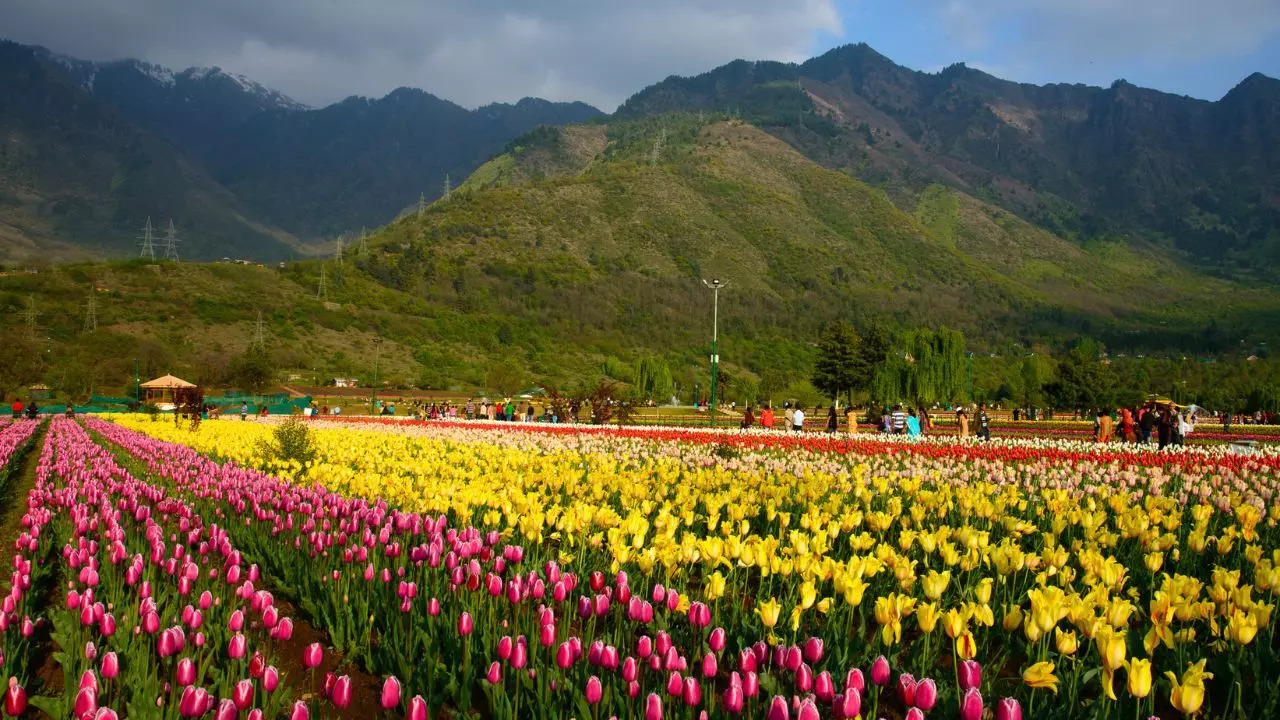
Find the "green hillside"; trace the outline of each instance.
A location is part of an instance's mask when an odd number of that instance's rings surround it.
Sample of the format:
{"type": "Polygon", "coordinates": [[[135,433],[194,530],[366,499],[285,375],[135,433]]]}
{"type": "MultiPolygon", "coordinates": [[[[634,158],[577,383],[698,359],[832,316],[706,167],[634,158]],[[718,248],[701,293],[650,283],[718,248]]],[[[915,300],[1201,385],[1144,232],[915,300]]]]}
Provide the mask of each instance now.
{"type": "Polygon", "coordinates": [[[1071,243],[969,196],[936,185],[920,194],[910,215],[849,174],[821,167],[770,135],[748,124],[688,114],[536,131],[517,140],[448,197],[377,232],[339,265],[326,262],[327,302],[316,298],[322,263],[310,260],[283,266],[115,263],[67,265],[0,276],[0,308],[3,314],[5,390],[36,377],[82,392],[130,378],[137,357],[146,376],[172,371],[202,382],[221,382],[254,338],[256,317],[262,311],[273,362],[302,385],[316,376],[369,375],[377,352],[384,378],[431,387],[484,387],[496,367],[528,380],[572,384],[607,374],[626,379],[626,368],[640,355],[662,355],[683,388],[705,381],[712,299],[700,279],[717,277],[730,282],[720,299],[721,352],[728,377],[780,387],[809,376],[819,331],[832,320],[909,326],[948,326],[962,330],[977,351],[1031,346],[1059,347],[1087,332],[1117,350],[1219,352],[1273,338],[1280,323],[1278,294],[1199,275],[1141,244],[1071,243]],[[38,312],[35,343],[26,340],[23,311],[31,298],[38,312]],[[91,293],[97,301],[99,329],[84,331],[85,304],[91,293]]]}

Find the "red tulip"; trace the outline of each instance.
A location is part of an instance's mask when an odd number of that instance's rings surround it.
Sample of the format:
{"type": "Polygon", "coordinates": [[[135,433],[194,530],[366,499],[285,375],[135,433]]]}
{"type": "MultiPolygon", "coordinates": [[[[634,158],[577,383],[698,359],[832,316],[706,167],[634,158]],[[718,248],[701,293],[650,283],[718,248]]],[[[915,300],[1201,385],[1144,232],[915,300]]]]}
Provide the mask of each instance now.
{"type": "Polygon", "coordinates": [[[982,673],[980,664],[972,660],[962,660],[957,672],[959,685],[962,690],[966,690],[979,687],[981,684],[982,673]]]}
{"type": "Polygon", "coordinates": [[[1022,720],[1022,711],[1019,701],[1011,697],[1007,697],[1001,699],[997,704],[995,712],[995,716],[996,720],[1022,720]]]}
{"type": "Polygon", "coordinates": [[[18,684],[15,677],[10,677],[9,684],[4,696],[4,710],[6,714],[12,717],[16,717],[22,714],[26,710],[28,702],[27,695],[24,689],[18,684]]]}
{"type": "Polygon", "coordinates": [[[420,695],[415,695],[409,702],[406,720],[429,720],[429,714],[426,702],[420,695]]]}
{"type": "Polygon", "coordinates": [[[497,647],[497,653],[500,660],[505,661],[509,659],[511,655],[513,647],[513,639],[508,635],[500,638],[497,647]]]}
{"type": "Polygon", "coordinates": [[[394,676],[388,676],[384,682],[381,693],[380,700],[381,707],[385,710],[389,710],[397,707],[400,703],[402,691],[400,681],[394,676]]]}
{"type": "Polygon", "coordinates": [[[266,666],[264,657],[260,651],[255,651],[249,662],[249,674],[251,678],[261,678],[266,666]]]}
{"type": "Polygon", "coordinates": [[[906,673],[902,673],[898,676],[897,687],[898,696],[903,705],[909,707],[915,704],[916,681],[913,675],[906,673]]]}
{"type": "Polygon", "coordinates": [[[556,665],[562,669],[567,669],[573,665],[574,661],[574,654],[570,643],[566,641],[561,643],[557,648],[555,657],[556,665]]]}
{"type": "Polygon", "coordinates": [[[592,705],[598,704],[602,698],[602,688],[600,680],[597,676],[593,675],[588,678],[585,690],[585,696],[588,703],[592,705]]]}
{"type": "Polygon", "coordinates": [[[258,708],[253,708],[249,713],[246,720],[265,720],[264,713],[262,709],[258,708]]]}
{"type": "Polygon", "coordinates": [[[971,687],[965,691],[961,701],[961,709],[960,716],[962,720],[981,720],[983,709],[983,703],[981,695],[977,688],[971,687]]]}
{"type": "Polygon", "coordinates": [[[311,669],[320,665],[323,659],[323,650],[319,643],[310,643],[303,651],[302,663],[304,668],[311,669]]]}
{"type": "Polygon", "coordinates": [[[883,687],[889,683],[890,677],[890,667],[886,658],[882,654],[873,662],[871,670],[871,679],[874,684],[883,687]]]}
{"type": "Polygon", "coordinates": [[[914,699],[914,705],[924,712],[928,712],[933,709],[936,704],[937,698],[937,689],[935,681],[929,677],[918,682],[915,688],[914,699]]]}
{"type": "Polygon", "coordinates": [[[784,664],[787,670],[794,672],[798,670],[803,663],[803,656],[801,651],[798,646],[792,646],[786,650],[784,664]]]}
{"type": "Polygon", "coordinates": [[[801,663],[796,672],[796,687],[799,692],[804,693],[808,693],[813,689],[814,679],[813,673],[810,667],[805,663],[801,663]]]}
{"type": "Polygon", "coordinates": [[[252,704],[254,697],[254,688],[252,680],[248,679],[241,679],[233,688],[232,695],[232,699],[237,709],[242,710],[248,709],[252,704]]]}

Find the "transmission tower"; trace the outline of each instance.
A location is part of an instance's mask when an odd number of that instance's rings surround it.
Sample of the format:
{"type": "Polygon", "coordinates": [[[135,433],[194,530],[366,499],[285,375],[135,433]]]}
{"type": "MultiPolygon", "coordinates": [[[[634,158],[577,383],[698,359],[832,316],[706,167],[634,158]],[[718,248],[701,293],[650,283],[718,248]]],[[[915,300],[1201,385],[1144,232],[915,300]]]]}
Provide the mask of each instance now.
{"type": "Polygon", "coordinates": [[[358,256],[363,259],[368,257],[369,251],[367,240],[367,231],[362,227],[358,248],[358,256]]]}
{"type": "Polygon", "coordinates": [[[667,135],[665,128],[663,128],[660,133],[659,137],[655,141],[653,148],[651,152],[650,162],[652,166],[656,166],[664,149],[667,135]]]}
{"type": "Polygon", "coordinates": [[[141,238],[141,246],[140,257],[146,257],[153,261],[155,260],[154,236],[150,218],[148,215],[146,223],[143,229],[143,234],[141,238]]]}
{"type": "Polygon", "coordinates": [[[258,346],[265,346],[265,324],[261,310],[258,310],[254,334],[254,344],[258,346]]]}
{"type": "Polygon", "coordinates": [[[33,295],[28,295],[27,309],[23,312],[27,337],[30,342],[35,342],[36,338],[36,324],[37,314],[33,295]]]}
{"type": "Polygon", "coordinates": [[[417,215],[420,219],[424,213],[426,205],[425,197],[425,193],[420,193],[420,197],[418,202],[417,211],[417,215]]]}
{"type": "Polygon", "coordinates": [[[88,332],[96,330],[98,326],[97,313],[97,304],[95,290],[91,289],[86,305],[83,331],[88,332]]]}
{"type": "Polygon", "coordinates": [[[319,284],[316,299],[323,301],[327,300],[327,286],[326,267],[322,262],[319,284]]]}
{"type": "Polygon", "coordinates": [[[179,255],[177,250],[177,246],[179,242],[175,226],[171,217],[166,231],[165,246],[165,259],[177,262],[179,261],[179,255]]]}
{"type": "Polygon", "coordinates": [[[335,260],[340,267],[343,261],[344,245],[343,237],[341,235],[336,242],[335,260]]]}
{"type": "Polygon", "coordinates": [[[451,195],[452,188],[451,184],[450,177],[447,173],[443,185],[443,197],[447,200],[451,195]]]}

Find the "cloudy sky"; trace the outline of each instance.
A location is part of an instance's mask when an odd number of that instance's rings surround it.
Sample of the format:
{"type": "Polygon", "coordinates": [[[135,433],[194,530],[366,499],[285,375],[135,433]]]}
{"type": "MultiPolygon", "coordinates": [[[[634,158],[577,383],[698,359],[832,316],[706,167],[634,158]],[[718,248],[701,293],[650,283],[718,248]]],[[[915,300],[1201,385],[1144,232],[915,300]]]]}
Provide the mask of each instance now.
{"type": "Polygon", "coordinates": [[[632,93],[671,74],[694,75],[736,58],[799,61],[846,42],[864,41],[901,64],[931,72],[958,60],[1010,79],[1032,82],[1082,82],[1105,85],[1118,78],[1168,91],[1215,100],[1254,70],[1280,77],[1280,2],[1273,0],[790,0],[207,0],[5,0],[0,5],[0,35],[81,58],[99,60],[136,57],[175,68],[214,65],[243,74],[314,106],[355,94],[379,96],[399,86],[420,87],[469,107],[528,96],[586,101],[608,111],[632,93]]]}

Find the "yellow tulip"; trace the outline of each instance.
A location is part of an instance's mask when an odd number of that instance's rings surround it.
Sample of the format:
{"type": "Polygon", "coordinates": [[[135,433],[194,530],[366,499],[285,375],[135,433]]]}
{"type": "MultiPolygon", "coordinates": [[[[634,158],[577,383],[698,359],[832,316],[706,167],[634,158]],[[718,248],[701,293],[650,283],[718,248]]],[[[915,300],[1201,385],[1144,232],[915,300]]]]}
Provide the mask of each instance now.
{"type": "Polygon", "coordinates": [[[1059,680],[1054,674],[1054,664],[1045,660],[1034,664],[1025,670],[1022,675],[1025,684],[1032,688],[1039,689],[1049,689],[1056,695],[1059,680]]]}
{"type": "Polygon", "coordinates": [[[704,591],[705,599],[710,600],[715,600],[724,596],[726,587],[726,579],[717,571],[708,577],[704,591]]]}
{"type": "Polygon", "coordinates": [[[1154,553],[1149,553],[1144,556],[1144,563],[1149,572],[1153,574],[1159,571],[1163,564],[1164,556],[1162,552],[1152,552],[1154,553]]]}
{"type": "Polygon", "coordinates": [[[1150,660],[1134,658],[1129,660],[1126,664],[1128,679],[1128,690],[1131,696],[1140,699],[1147,697],[1152,687],[1152,664],[1150,660]]]}
{"type": "Polygon", "coordinates": [[[811,608],[816,600],[816,589],[812,581],[807,581],[801,585],[800,594],[800,607],[806,609],[811,608]]]}
{"type": "Polygon", "coordinates": [[[1166,671],[1165,676],[1171,681],[1172,687],[1170,698],[1171,705],[1185,715],[1195,715],[1202,706],[1206,696],[1206,689],[1203,680],[1213,678],[1213,674],[1204,672],[1205,658],[1197,662],[1190,664],[1180,680],[1172,671],[1166,671]]]}
{"type": "Polygon", "coordinates": [[[1252,613],[1245,613],[1237,608],[1232,614],[1228,622],[1227,631],[1227,637],[1232,641],[1240,645],[1248,645],[1254,638],[1258,631],[1258,620],[1252,613]]]}
{"type": "Polygon", "coordinates": [[[1023,623],[1023,613],[1019,605],[1013,605],[1008,607],[1003,619],[1002,624],[1003,629],[1007,632],[1013,632],[1023,623]]]}
{"type": "Polygon", "coordinates": [[[950,581],[951,577],[950,571],[944,571],[941,573],[931,570],[920,580],[926,597],[930,600],[937,601],[945,591],[950,581]]]}
{"type": "Polygon", "coordinates": [[[1055,632],[1056,650],[1063,655],[1074,655],[1078,648],[1078,640],[1075,631],[1064,631],[1060,628],[1056,628],[1055,632]]]}
{"type": "Polygon", "coordinates": [[[916,610],[916,617],[918,626],[922,632],[928,634],[933,632],[940,616],[937,603],[919,604],[916,610]]]}
{"type": "Polygon", "coordinates": [[[775,600],[771,598],[765,601],[759,601],[755,610],[756,614],[760,617],[762,624],[767,628],[772,628],[776,626],[781,612],[781,605],[775,600]]]}
{"type": "Polygon", "coordinates": [[[971,632],[966,631],[956,638],[955,645],[957,654],[961,659],[970,660],[975,657],[977,651],[975,638],[971,632]]]}
{"type": "Polygon", "coordinates": [[[975,595],[979,604],[986,605],[990,603],[994,581],[992,578],[984,578],[977,585],[975,591],[975,595]]]}
{"type": "Polygon", "coordinates": [[[942,621],[944,630],[949,637],[953,639],[959,637],[962,633],[966,631],[967,623],[962,613],[958,610],[953,608],[942,614],[942,621]]]}

